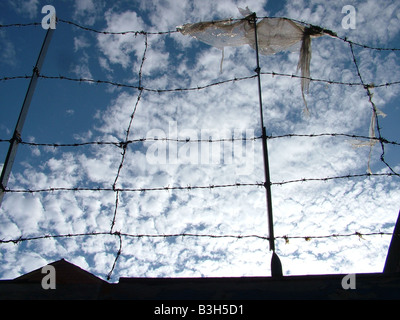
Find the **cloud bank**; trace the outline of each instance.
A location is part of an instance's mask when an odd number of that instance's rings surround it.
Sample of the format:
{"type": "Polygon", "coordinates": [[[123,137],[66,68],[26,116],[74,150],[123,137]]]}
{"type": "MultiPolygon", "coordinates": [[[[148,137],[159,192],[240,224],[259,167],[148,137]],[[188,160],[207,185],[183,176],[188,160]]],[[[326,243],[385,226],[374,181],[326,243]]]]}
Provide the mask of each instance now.
{"type": "MultiPolygon", "coordinates": [[[[194,88],[231,79],[249,77],[197,90],[156,92],[104,87],[112,97],[105,108],[97,111],[88,124],[92,141],[123,141],[130,127],[129,139],[166,138],[179,141],[150,140],[129,144],[125,150],[114,145],[88,146],[54,151],[40,147],[40,166],[33,166],[26,162],[23,170],[13,173],[9,189],[84,188],[151,188],[223,185],[227,184],[264,183],[261,140],[255,138],[260,136],[257,82],[254,77],[255,53],[250,47],[226,48],[223,69],[220,73],[221,51],[178,33],[167,35],[131,35],[90,34],[75,30],[71,50],[75,54],[81,52],[78,66],[69,70],[81,77],[102,77],[155,89],[194,88]],[[245,138],[239,141],[194,142],[213,139],[245,138]]],[[[269,140],[273,203],[277,251],[286,275],[382,271],[391,236],[311,238],[322,235],[385,232],[392,232],[399,209],[398,177],[372,177],[280,184],[284,181],[366,173],[369,148],[355,148],[349,137],[322,136],[318,137],[289,137],[269,140]],[[285,242],[282,236],[299,237],[285,242]]],[[[0,210],[1,240],[48,235],[117,231],[133,235],[203,234],[218,235],[256,235],[268,237],[265,191],[259,186],[151,191],[145,192],[80,191],[7,194],[0,210]]],[[[286,52],[261,58],[262,74],[262,91],[268,135],[335,133],[368,135],[371,107],[363,87],[311,82],[310,93],[307,97],[310,115],[306,117],[298,78],[277,76],[270,73],[296,74],[298,52],[286,52]]],[[[166,238],[142,238],[122,237],[122,250],[110,280],[117,281],[119,277],[268,276],[270,263],[268,241],[258,238],[211,238],[178,236],[166,238]]],[[[128,6],[123,0],[109,7],[89,1],[76,3],[74,17],[91,24],[104,20],[103,30],[118,32],[127,30],[168,31],[184,23],[240,16],[236,7],[248,7],[262,17],[270,14],[273,3],[256,1],[182,1],[153,1],[138,1],[139,6],[128,6]]],[[[110,271],[120,245],[118,236],[103,235],[35,240],[0,246],[2,262],[1,278],[12,278],[62,257],[103,278],[110,271]]],[[[359,82],[348,44],[338,39],[323,36],[312,42],[311,78],[343,82],[359,82]]],[[[378,7],[370,0],[355,5],[358,13],[357,28],[350,34],[354,41],[385,46],[398,36],[399,7],[394,3],[378,7]]],[[[342,3],[298,0],[289,2],[274,14],[317,24],[349,36],[349,30],[341,30],[342,3]]],[[[396,51],[388,53],[356,48],[360,71],[367,82],[382,83],[395,81],[399,70],[396,51]]],[[[374,88],[374,102],[390,117],[394,116],[399,87],[374,88]]],[[[380,160],[381,151],[378,144],[372,151],[371,162],[374,173],[389,172],[380,160]]],[[[75,136],[84,142],[87,132],[75,136]]],[[[400,167],[397,162],[390,165],[398,172],[400,167]]]]}

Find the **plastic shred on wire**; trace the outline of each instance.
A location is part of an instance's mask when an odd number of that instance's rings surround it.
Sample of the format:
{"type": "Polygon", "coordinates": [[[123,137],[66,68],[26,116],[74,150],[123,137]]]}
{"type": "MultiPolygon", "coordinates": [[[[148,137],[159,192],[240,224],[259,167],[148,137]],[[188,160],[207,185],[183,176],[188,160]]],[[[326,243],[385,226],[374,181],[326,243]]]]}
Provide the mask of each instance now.
{"type": "Polygon", "coordinates": [[[370,140],[365,142],[361,141],[356,141],[352,142],[352,146],[355,148],[364,147],[369,146],[370,148],[368,159],[367,171],[370,175],[371,174],[373,173],[370,165],[372,153],[372,149],[378,142],[377,136],[376,135],[376,131],[375,126],[376,128],[377,118],[378,116],[385,117],[387,115],[380,110],[374,105],[374,110],[373,110],[370,124],[369,133],[370,140]]]}
{"type": "MultiPolygon", "coordinates": [[[[327,34],[332,35],[332,33],[317,27],[303,25],[287,18],[266,17],[257,23],[257,32],[259,53],[263,55],[271,55],[283,51],[292,51],[299,50],[299,61],[297,67],[297,71],[301,70],[301,90],[306,109],[308,111],[305,95],[309,91],[311,52],[311,39],[317,37],[327,34]]],[[[255,49],[255,28],[254,21],[255,15],[248,8],[244,9],[238,9],[245,18],[239,20],[237,19],[203,22],[181,25],[176,29],[184,35],[189,35],[211,46],[222,49],[221,71],[222,69],[224,47],[230,46],[231,47],[247,45],[255,49]]]]}

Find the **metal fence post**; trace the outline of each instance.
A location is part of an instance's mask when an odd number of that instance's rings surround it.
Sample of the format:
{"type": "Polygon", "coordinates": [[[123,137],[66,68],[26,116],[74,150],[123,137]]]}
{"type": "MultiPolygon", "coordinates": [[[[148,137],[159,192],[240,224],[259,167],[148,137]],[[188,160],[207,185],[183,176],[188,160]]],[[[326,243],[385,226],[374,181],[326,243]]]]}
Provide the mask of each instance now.
{"type": "Polygon", "coordinates": [[[8,151],[2,170],[0,178],[0,207],[2,202],[6,189],[19,144],[21,141],[21,135],[24,123],[28,113],[29,108],[37,83],[40,73],[52,36],[54,32],[54,29],[50,28],[48,29],[35,66],[33,70],[30,82],[28,88],[20,113],[12,138],[10,139],[10,143],[8,151]]]}

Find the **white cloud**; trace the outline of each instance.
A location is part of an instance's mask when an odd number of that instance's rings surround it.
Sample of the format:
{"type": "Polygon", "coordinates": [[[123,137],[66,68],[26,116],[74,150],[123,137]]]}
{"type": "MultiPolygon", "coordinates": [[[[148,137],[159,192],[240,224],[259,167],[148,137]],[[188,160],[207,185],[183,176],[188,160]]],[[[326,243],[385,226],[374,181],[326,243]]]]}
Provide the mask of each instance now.
{"type": "Polygon", "coordinates": [[[16,54],[16,50],[15,46],[12,42],[8,37],[6,32],[2,29],[0,32],[0,43],[2,47],[1,59],[1,63],[11,66],[15,66],[17,65],[16,54]]]}
{"type": "Polygon", "coordinates": [[[99,57],[99,65],[105,70],[111,73],[113,72],[113,71],[108,62],[106,58],[102,57],[99,57]]]}
{"type": "Polygon", "coordinates": [[[83,53],[80,58],[79,60],[79,64],[71,65],[71,72],[73,72],[77,77],[85,79],[92,79],[93,77],[89,67],[89,56],[87,53],[83,53]]]}
{"type": "Polygon", "coordinates": [[[20,230],[21,234],[24,234],[38,231],[38,224],[43,217],[43,208],[41,204],[39,199],[36,198],[29,195],[21,195],[17,196],[12,199],[6,199],[3,203],[4,210],[8,212],[12,211],[11,221],[18,225],[18,227],[20,230]],[[16,201],[16,203],[13,202],[16,201]]]}
{"type": "Polygon", "coordinates": [[[18,13],[28,17],[31,19],[35,18],[41,10],[38,8],[39,2],[39,0],[9,0],[8,2],[16,11],[18,13]]]}
{"type": "MultiPolygon", "coordinates": [[[[145,47],[142,36],[134,37],[131,35],[99,35],[98,40],[99,46],[104,55],[114,64],[120,64],[126,69],[132,62],[136,60],[140,61],[145,47]],[[137,59],[133,60],[131,56],[135,54],[137,59]]],[[[128,11],[121,13],[116,13],[110,10],[105,13],[105,18],[107,22],[107,30],[116,32],[125,31],[137,31],[146,30],[145,25],[141,17],[139,17],[135,11],[128,11]]],[[[137,73],[137,69],[133,72],[137,73]]]]}
{"type": "Polygon", "coordinates": [[[12,66],[15,66],[16,64],[15,58],[16,52],[15,48],[12,43],[0,38],[2,41],[2,49],[3,47],[2,54],[2,61],[12,66]]]}
{"type": "Polygon", "coordinates": [[[84,22],[86,26],[87,25],[93,25],[100,16],[101,18],[102,10],[103,10],[105,6],[105,2],[101,0],[93,1],[95,0],[76,0],[74,4],[74,18],[84,22]]]}
{"type": "Polygon", "coordinates": [[[398,3],[392,2],[378,3],[372,0],[364,1],[342,1],[328,2],[320,0],[310,0],[306,1],[300,0],[296,1],[287,2],[282,14],[290,18],[301,20],[328,28],[336,32],[341,36],[345,36],[354,41],[365,43],[371,45],[379,45],[391,40],[399,33],[399,24],[398,3]],[[342,13],[342,7],[350,4],[356,9],[356,29],[346,29],[342,28],[342,20],[346,14],[342,13]],[[374,20],[374,25],[369,24],[374,20]]]}
{"type": "Polygon", "coordinates": [[[81,168],[83,168],[85,173],[90,181],[94,183],[105,183],[111,181],[115,175],[117,164],[116,157],[112,156],[111,157],[111,153],[106,151],[115,151],[116,149],[105,148],[102,158],[99,153],[96,158],[84,156],[83,154],[78,157],[81,168]]]}
{"type": "Polygon", "coordinates": [[[74,51],[76,52],[82,49],[87,48],[90,46],[90,45],[87,40],[84,36],[80,36],[78,37],[74,37],[74,51]]]}

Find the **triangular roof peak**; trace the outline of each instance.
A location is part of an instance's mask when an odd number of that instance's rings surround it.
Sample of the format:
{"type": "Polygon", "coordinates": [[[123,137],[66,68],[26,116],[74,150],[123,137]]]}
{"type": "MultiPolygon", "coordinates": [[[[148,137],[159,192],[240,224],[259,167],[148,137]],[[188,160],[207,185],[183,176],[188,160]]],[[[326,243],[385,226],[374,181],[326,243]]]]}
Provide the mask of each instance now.
{"type": "MultiPolygon", "coordinates": [[[[56,284],[97,284],[101,283],[106,282],[87,271],[63,259],[60,260],[56,261],[49,264],[55,268],[56,272],[56,284]]],[[[14,279],[14,281],[26,283],[41,283],[42,280],[46,273],[42,273],[42,268],[39,268],[21,276],[14,279]]]]}

